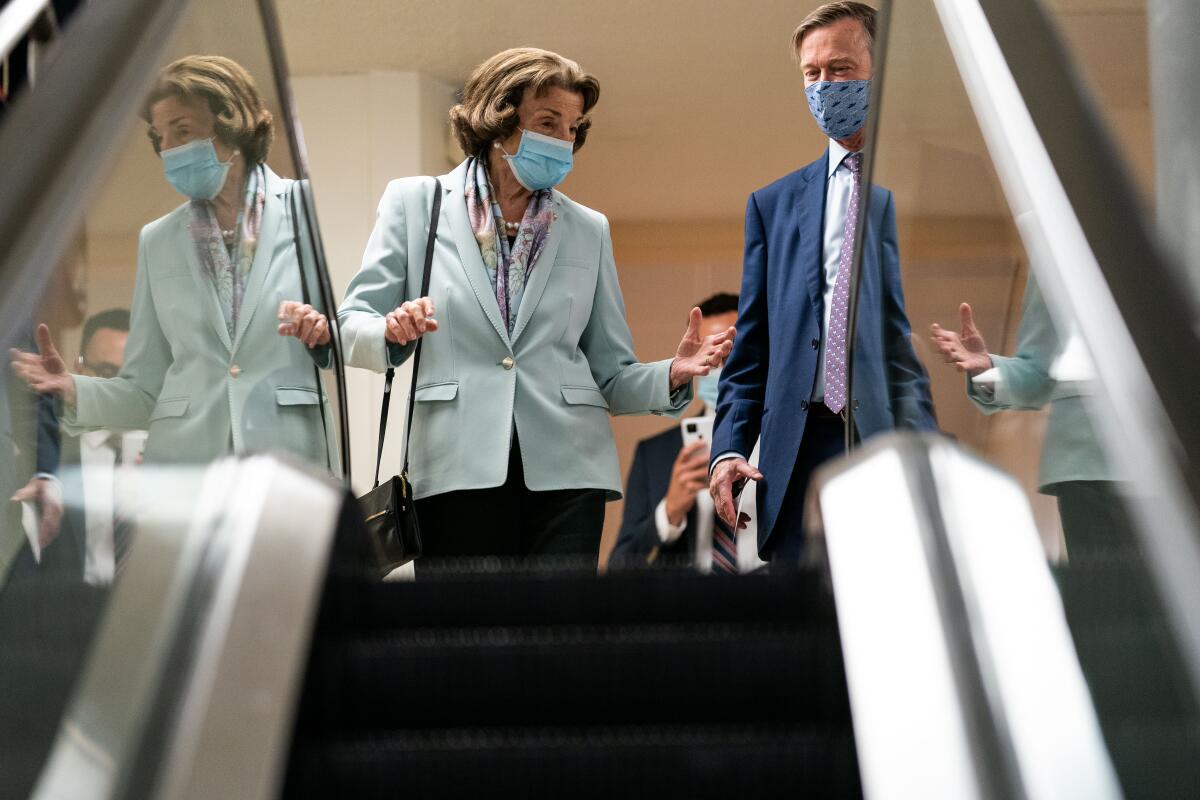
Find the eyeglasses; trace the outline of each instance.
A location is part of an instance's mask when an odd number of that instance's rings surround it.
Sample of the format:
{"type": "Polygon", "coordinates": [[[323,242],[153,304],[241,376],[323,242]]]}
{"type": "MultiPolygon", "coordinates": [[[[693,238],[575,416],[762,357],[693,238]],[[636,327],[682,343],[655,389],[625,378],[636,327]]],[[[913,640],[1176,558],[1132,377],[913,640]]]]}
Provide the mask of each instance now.
{"type": "Polygon", "coordinates": [[[81,357],[79,359],[80,365],[98,377],[103,378],[113,378],[119,375],[121,367],[117,365],[107,362],[96,363],[88,361],[81,357]]]}

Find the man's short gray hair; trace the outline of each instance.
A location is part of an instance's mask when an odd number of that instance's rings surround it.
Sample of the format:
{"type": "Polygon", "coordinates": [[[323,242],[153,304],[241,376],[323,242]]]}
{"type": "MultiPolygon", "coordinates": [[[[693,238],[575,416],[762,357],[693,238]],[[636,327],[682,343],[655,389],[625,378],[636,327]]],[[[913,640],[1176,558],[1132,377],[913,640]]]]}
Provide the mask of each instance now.
{"type": "Polygon", "coordinates": [[[841,19],[855,19],[860,21],[866,33],[869,45],[873,44],[876,32],[876,9],[864,3],[850,0],[838,0],[840,1],[826,3],[809,14],[793,32],[791,41],[793,57],[799,58],[799,50],[805,36],[814,29],[828,26],[841,19]]]}

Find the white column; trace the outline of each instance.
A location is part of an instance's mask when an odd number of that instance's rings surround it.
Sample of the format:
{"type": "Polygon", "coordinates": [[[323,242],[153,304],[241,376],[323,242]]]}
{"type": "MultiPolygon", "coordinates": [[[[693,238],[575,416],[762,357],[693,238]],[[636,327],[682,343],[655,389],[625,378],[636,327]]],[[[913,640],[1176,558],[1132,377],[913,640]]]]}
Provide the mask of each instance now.
{"type": "MultiPolygon", "coordinates": [[[[441,175],[452,166],[447,155],[447,112],[454,102],[454,87],[416,72],[371,72],[342,75],[295,76],[292,85],[304,134],[318,216],[335,294],[340,300],[349,281],[358,270],[368,236],[374,224],[377,204],[388,181],[410,175],[441,175]]],[[[358,494],[370,488],[376,449],[377,425],[383,382],[382,376],[351,368],[347,372],[353,487],[358,494]]],[[[400,470],[401,436],[410,371],[406,368],[397,371],[381,478],[386,479],[400,470]]]]}

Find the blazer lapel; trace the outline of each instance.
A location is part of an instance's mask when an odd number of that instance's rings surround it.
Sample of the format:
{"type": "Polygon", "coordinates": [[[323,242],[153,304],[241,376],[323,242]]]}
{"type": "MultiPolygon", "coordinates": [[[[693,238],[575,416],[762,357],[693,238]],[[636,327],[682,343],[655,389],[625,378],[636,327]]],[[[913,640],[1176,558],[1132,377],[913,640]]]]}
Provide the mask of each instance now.
{"type": "Polygon", "coordinates": [[[189,223],[191,211],[190,207],[184,207],[181,217],[182,223],[178,228],[176,249],[183,252],[195,284],[200,305],[219,339],[227,349],[232,350],[232,345],[216,292],[211,280],[204,274],[203,267],[196,252],[196,247],[189,229],[189,223]]]}
{"type": "Polygon", "coordinates": [[[461,264],[483,311],[504,343],[511,348],[510,338],[499,314],[499,310],[467,212],[464,194],[465,162],[458,169],[440,177],[445,193],[442,211],[442,221],[448,222],[460,257],[461,264]]]}
{"type": "MultiPolygon", "coordinates": [[[[275,262],[274,253],[284,213],[282,196],[286,193],[288,184],[264,166],[266,180],[263,216],[256,248],[239,314],[232,351],[236,353],[257,307],[267,276],[275,262]]],[[[296,269],[300,268],[297,261],[296,269]]]]}
{"type": "MultiPolygon", "coordinates": [[[[514,342],[518,339],[536,308],[546,287],[562,237],[562,224],[556,211],[549,237],[534,267],[530,280],[527,284],[521,302],[512,338],[514,342]]],[[[554,202],[556,210],[561,204],[561,195],[555,190],[554,202]]]]}
{"type": "Polygon", "coordinates": [[[800,247],[800,265],[804,270],[811,303],[817,319],[822,319],[824,302],[823,295],[823,218],[826,189],[825,175],[827,171],[828,150],[824,156],[806,167],[801,173],[802,183],[798,191],[800,247]]]}

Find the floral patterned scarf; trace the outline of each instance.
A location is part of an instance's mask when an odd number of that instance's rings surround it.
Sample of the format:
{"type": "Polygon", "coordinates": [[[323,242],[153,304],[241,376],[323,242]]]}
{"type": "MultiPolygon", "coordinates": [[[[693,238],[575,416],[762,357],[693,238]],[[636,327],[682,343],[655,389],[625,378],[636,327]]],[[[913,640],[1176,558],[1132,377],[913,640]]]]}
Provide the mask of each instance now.
{"type": "Polygon", "coordinates": [[[470,158],[466,168],[465,191],[468,214],[501,314],[510,336],[513,331],[526,284],[547,241],[555,218],[553,192],[549,189],[534,192],[519,227],[514,243],[510,244],[506,236],[496,234],[503,229],[503,216],[498,202],[494,202],[488,176],[486,159],[470,158]]]}
{"type": "Polygon", "coordinates": [[[203,269],[213,283],[231,341],[235,337],[248,274],[253,262],[260,233],[265,197],[265,176],[263,167],[259,165],[249,172],[243,209],[239,214],[237,225],[237,237],[231,246],[227,246],[218,223],[213,202],[205,200],[193,200],[190,204],[191,221],[188,226],[203,269]]]}

